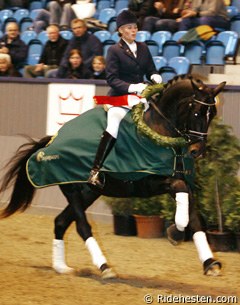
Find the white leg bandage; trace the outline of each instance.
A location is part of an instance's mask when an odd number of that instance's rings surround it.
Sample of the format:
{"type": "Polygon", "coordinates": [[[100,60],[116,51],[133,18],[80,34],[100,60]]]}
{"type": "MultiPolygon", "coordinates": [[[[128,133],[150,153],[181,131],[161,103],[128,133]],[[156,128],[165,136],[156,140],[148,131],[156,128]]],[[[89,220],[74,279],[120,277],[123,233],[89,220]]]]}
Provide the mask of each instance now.
{"type": "Polygon", "coordinates": [[[116,139],[117,138],[119,126],[121,121],[126,114],[130,109],[125,108],[121,107],[110,107],[108,111],[107,126],[106,131],[116,139]]]}
{"type": "Polygon", "coordinates": [[[65,262],[65,249],[64,242],[65,241],[61,240],[54,239],[53,242],[52,262],[52,265],[55,271],[59,273],[69,273],[73,271],[73,269],[67,266],[65,262]]]}
{"type": "Polygon", "coordinates": [[[188,225],[189,219],[189,197],[188,193],[180,192],[178,193],[176,193],[176,207],[175,222],[176,226],[179,231],[184,231],[185,227],[188,225]]]}
{"type": "Polygon", "coordinates": [[[107,263],[106,259],[101,250],[95,238],[91,237],[86,240],[85,244],[88,250],[89,251],[92,258],[93,264],[99,268],[102,266],[102,265],[107,263]]]}
{"type": "Polygon", "coordinates": [[[196,247],[198,252],[199,258],[202,263],[206,261],[207,259],[212,258],[213,258],[213,254],[210,248],[207,240],[206,235],[203,231],[199,231],[199,232],[194,233],[193,237],[194,243],[196,247]]]}

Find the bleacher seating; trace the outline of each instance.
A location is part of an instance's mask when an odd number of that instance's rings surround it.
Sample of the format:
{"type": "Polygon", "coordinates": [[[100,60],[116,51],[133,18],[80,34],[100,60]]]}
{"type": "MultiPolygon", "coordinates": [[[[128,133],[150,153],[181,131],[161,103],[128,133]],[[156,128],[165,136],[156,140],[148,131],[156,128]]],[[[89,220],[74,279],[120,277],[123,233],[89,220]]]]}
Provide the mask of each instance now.
{"type": "Polygon", "coordinates": [[[164,56],[169,62],[169,59],[173,57],[180,56],[180,44],[177,42],[173,40],[166,40],[162,47],[162,56],[164,56]]]}
{"type": "Polygon", "coordinates": [[[36,32],[35,32],[32,30],[28,30],[23,32],[20,34],[21,41],[22,39],[25,43],[26,44],[28,45],[30,42],[32,40],[37,38],[37,36],[36,32]]]}
{"type": "Polygon", "coordinates": [[[159,69],[163,67],[163,66],[167,66],[167,62],[166,58],[165,58],[162,56],[153,56],[153,60],[156,68],[159,72],[159,69]]]}
{"type": "Polygon", "coordinates": [[[151,40],[153,40],[158,43],[159,49],[159,54],[162,54],[162,47],[165,42],[165,41],[170,40],[172,35],[171,32],[167,31],[156,31],[158,32],[154,32],[151,36],[151,40]]]}
{"type": "Polygon", "coordinates": [[[232,31],[225,31],[221,32],[217,35],[216,40],[220,41],[224,44],[225,48],[225,58],[232,58],[234,64],[236,64],[236,58],[238,46],[238,35],[236,32],[232,31]]]}
{"type": "Polygon", "coordinates": [[[94,34],[102,43],[106,41],[107,40],[111,39],[111,33],[109,31],[105,30],[102,30],[94,32],[94,34]]]}
{"type": "Polygon", "coordinates": [[[168,81],[172,79],[176,76],[177,76],[177,74],[174,68],[168,66],[164,66],[160,68],[159,72],[162,78],[163,82],[163,83],[167,83],[168,81]]]}
{"type": "Polygon", "coordinates": [[[27,64],[30,65],[36,65],[39,61],[42,51],[43,47],[39,39],[34,39],[33,40],[32,39],[28,45],[30,47],[28,47],[27,64]]]}
{"type": "Polygon", "coordinates": [[[99,13],[98,19],[103,23],[105,24],[109,24],[107,23],[109,22],[111,18],[116,16],[116,12],[115,9],[109,7],[109,8],[102,9],[99,13]]]}
{"type": "Polygon", "coordinates": [[[146,31],[138,31],[136,35],[136,41],[141,42],[145,42],[146,40],[150,40],[151,36],[150,32],[146,31]]]}
{"type": "Polygon", "coordinates": [[[179,57],[173,57],[169,60],[168,65],[169,66],[175,69],[176,73],[179,75],[183,74],[187,74],[191,72],[190,71],[191,66],[190,62],[187,58],[182,56],[177,56],[179,57]]]}
{"type": "Polygon", "coordinates": [[[202,63],[202,59],[204,48],[205,48],[203,43],[199,41],[193,41],[184,45],[184,56],[189,59],[190,63],[196,65],[201,65],[202,63]]]}

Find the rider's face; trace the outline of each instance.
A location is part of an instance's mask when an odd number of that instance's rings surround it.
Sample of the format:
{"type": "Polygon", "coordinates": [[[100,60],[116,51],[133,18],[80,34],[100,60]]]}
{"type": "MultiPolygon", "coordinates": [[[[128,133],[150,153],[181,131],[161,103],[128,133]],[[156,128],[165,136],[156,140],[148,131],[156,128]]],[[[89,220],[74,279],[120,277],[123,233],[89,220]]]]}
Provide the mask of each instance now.
{"type": "Polygon", "coordinates": [[[137,24],[133,23],[135,24],[130,24],[124,25],[119,28],[119,31],[123,39],[130,43],[131,43],[135,40],[138,29],[137,24]]]}

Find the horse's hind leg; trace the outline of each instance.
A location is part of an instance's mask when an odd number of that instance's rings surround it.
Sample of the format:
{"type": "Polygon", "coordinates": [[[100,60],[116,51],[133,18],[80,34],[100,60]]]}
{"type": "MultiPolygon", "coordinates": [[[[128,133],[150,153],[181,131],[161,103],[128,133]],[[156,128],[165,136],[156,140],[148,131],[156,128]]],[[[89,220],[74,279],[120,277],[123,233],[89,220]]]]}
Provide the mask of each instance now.
{"type": "Polygon", "coordinates": [[[85,210],[100,196],[95,193],[88,188],[83,189],[75,184],[75,187],[73,186],[70,192],[62,187],[61,188],[68,200],[74,212],[74,219],[76,223],[76,227],[78,234],[82,237],[89,252],[92,258],[93,264],[100,270],[102,274],[102,278],[112,278],[117,276],[108,265],[107,261],[100,248],[97,242],[92,234],[91,227],[86,217],[85,210]]]}
{"type": "Polygon", "coordinates": [[[71,206],[69,204],[55,219],[55,225],[54,229],[55,239],[53,240],[52,259],[52,265],[54,270],[59,273],[63,274],[75,272],[73,268],[68,267],[65,261],[65,254],[64,235],[66,231],[71,224],[75,219],[74,216],[74,212],[71,206]]]}

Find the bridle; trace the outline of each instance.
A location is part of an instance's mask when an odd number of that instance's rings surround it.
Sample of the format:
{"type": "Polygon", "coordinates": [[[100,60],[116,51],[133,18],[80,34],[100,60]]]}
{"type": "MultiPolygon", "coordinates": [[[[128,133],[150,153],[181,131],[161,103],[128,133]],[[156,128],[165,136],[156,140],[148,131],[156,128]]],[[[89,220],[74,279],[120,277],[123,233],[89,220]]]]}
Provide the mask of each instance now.
{"type": "MultiPolygon", "coordinates": [[[[192,144],[196,142],[203,141],[205,140],[208,134],[207,132],[201,132],[193,130],[187,130],[181,131],[168,119],[156,105],[153,101],[154,100],[150,100],[149,103],[153,108],[174,130],[182,137],[186,140],[188,144],[192,144]],[[196,140],[194,141],[192,140],[193,136],[196,140]]],[[[216,102],[212,103],[207,103],[203,101],[201,101],[195,98],[195,95],[193,95],[191,100],[192,102],[189,102],[190,107],[193,102],[194,102],[203,105],[208,106],[207,113],[206,111],[207,121],[207,125],[209,125],[210,108],[216,105],[216,102]]]]}

